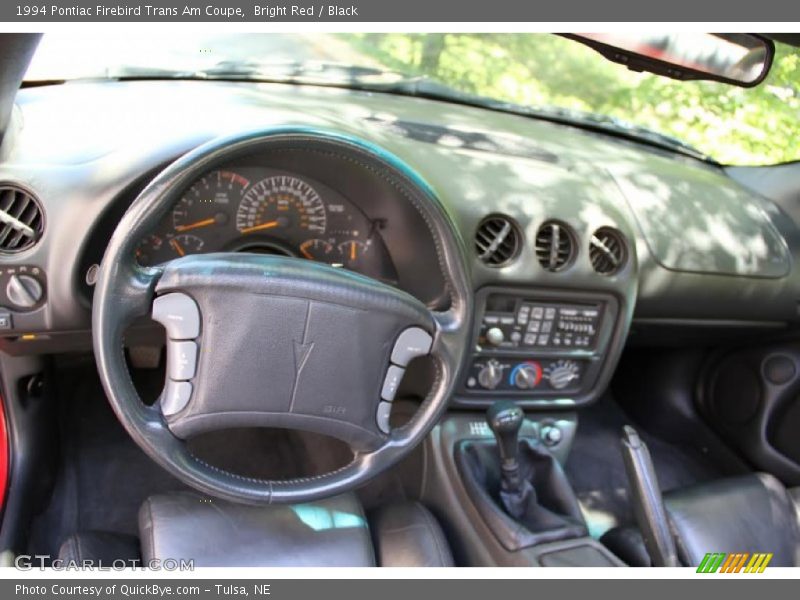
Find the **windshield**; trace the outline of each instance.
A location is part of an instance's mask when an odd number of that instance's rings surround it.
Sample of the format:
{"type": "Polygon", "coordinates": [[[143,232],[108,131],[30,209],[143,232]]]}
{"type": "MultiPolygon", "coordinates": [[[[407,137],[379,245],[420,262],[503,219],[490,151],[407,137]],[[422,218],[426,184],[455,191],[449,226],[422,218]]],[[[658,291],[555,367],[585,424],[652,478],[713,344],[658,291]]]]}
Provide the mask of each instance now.
{"type": "Polygon", "coordinates": [[[26,74],[26,81],[134,77],[228,77],[284,80],[289,64],[303,81],[325,80],[351,74],[341,82],[360,88],[381,72],[429,78],[454,90],[539,109],[565,109],[587,113],[616,125],[629,124],[673,138],[724,164],[768,164],[800,159],[800,50],[779,43],[772,71],[759,87],[748,89],[712,82],[679,82],[649,74],[632,72],[601,57],[592,50],[573,41],[550,34],[326,34],[256,34],[147,36],[46,34],[26,74]],[[331,63],[350,69],[334,71],[319,68],[319,63],[331,63]],[[298,67],[317,63],[316,69],[298,67]]]}

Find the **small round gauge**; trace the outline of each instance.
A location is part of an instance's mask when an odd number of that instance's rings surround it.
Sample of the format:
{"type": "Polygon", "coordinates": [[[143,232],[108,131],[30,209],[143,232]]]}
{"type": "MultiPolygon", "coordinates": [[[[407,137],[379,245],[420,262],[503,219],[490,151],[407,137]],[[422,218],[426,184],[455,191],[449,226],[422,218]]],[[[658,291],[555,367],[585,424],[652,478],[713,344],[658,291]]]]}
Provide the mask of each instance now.
{"type": "Polygon", "coordinates": [[[136,258],[139,264],[148,266],[153,264],[163,247],[164,240],[159,236],[154,234],[150,234],[141,241],[136,251],[136,258]]]}
{"type": "Polygon", "coordinates": [[[246,178],[232,171],[217,170],[210,173],[198,180],[183,196],[173,210],[172,215],[172,222],[175,232],[182,233],[225,225],[228,221],[232,206],[237,206],[250,182],[246,178]]]}
{"type": "Polygon", "coordinates": [[[299,249],[302,256],[308,259],[323,262],[329,262],[336,256],[334,250],[334,245],[324,240],[316,238],[307,240],[300,244],[299,249]]]}
{"type": "Polygon", "coordinates": [[[343,265],[347,268],[357,270],[362,265],[365,258],[370,249],[371,245],[369,241],[366,242],[354,239],[350,239],[338,244],[337,248],[343,265]]]}
{"type": "Polygon", "coordinates": [[[168,239],[167,243],[174,255],[181,257],[190,254],[196,254],[202,252],[204,244],[204,240],[196,235],[190,234],[179,234],[168,239]]]}
{"type": "Polygon", "coordinates": [[[327,226],[327,218],[325,206],[319,194],[307,183],[298,178],[286,175],[265,178],[251,186],[240,203],[236,216],[236,227],[243,235],[267,232],[271,230],[282,231],[290,235],[306,231],[324,234],[327,226]]]}

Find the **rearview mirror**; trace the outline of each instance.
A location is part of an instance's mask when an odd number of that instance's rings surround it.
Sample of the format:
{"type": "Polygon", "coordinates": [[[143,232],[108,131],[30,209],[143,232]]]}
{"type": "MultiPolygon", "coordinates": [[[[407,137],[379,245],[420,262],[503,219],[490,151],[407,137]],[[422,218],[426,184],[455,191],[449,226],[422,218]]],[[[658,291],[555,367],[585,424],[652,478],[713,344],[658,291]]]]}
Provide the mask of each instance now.
{"type": "Polygon", "coordinates": [[[632,33],[622,32],[618,33],[585,33],[564,35],[594,49],[610,60],[622,64],[635,71],[646,71],[680,80],[704,79],[720,81],[745,87],[752,87],[763,81],[770,69],[774,54],[774,44],[769,40],[754,34],[740,33],[632,33]]]}

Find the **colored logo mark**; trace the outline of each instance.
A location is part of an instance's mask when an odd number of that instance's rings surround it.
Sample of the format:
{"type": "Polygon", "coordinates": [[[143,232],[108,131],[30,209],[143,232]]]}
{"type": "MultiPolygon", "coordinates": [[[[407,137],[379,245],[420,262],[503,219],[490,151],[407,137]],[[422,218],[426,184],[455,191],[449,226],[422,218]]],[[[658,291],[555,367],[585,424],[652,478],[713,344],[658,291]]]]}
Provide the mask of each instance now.
{"type": "Polygon", "coordinates": [[[772,559],[774,553],[707,553],[698,567],[696,572],[701,573],[763,573],[772,559]]]}

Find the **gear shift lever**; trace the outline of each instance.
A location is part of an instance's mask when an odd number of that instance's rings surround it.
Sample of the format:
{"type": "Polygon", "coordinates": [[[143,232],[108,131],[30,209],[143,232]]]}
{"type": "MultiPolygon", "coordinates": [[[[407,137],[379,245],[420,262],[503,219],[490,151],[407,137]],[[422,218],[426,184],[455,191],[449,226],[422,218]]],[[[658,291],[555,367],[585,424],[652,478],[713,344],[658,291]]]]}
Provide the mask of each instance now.
{"type": "Polygon", "coordinates": [[[524,411],[512,401],[497,401],[487,410],[486,419],[489,427],[495,435],[501,460],[502,490],[512,494],[520,492],[521,487],[518,458],[519,448],[518,436],[524,417],[524,411]]]}

